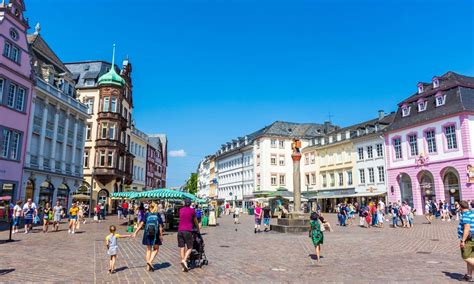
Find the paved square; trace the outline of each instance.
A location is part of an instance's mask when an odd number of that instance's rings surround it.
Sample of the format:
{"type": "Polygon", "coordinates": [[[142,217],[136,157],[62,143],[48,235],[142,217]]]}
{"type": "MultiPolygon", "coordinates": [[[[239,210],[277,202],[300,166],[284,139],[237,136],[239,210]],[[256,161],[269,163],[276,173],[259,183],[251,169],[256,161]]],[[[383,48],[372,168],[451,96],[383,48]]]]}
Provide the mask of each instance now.
{"type": "MultiPolygon", "coordinates": [[[[180,271],[178,252],[175,232],[168,233],[155,261],[157,271],[150,273],[145,271],[144,253],[145,249],[141,244],[141,236],[134,239],[121,239],[117,264],[118,272],[112,276],[107,274],[108,263],[104,241],[109,225],[119,223],[115,217],[109,217],[105,223],[94,223],[83,225],[77,234],[68,236],[65,223],[60,232],[44,234],[38,229],[32,234],[18,234],[13,237],[19,241],[11,243],[1,243],[0,282],[58,282],[133,283],[208,283],[227,282],[231,283],[276,282],[308,282],[366,283],[395,282],[442,283],[455,282],[465,271],[465,266],[460,257],[456,239],[456,220],[450,223],[438,221],[434,225],[423,224],[420,217],[413,229],[365,229],[357,226],[341,227],[335,226],[335,215],[328,215],[336,232],[325,232],[325,242],[322,248],[322,261],[318,265],[310,256],[314,251],[308,235],[288,235],[271,232],[254,234],[252,227],[253,221],[251,216],[243,216],[241,225],[233,225],[230,215],[219,219],[220,226],[203,229],[209,265],[186,273],[180,271]]],[[[8,238],[8,232],[0,232],[0,240],[8,238]]],[[[125,233],[125,226],[119,226],[119,233],[125,233]]]]}

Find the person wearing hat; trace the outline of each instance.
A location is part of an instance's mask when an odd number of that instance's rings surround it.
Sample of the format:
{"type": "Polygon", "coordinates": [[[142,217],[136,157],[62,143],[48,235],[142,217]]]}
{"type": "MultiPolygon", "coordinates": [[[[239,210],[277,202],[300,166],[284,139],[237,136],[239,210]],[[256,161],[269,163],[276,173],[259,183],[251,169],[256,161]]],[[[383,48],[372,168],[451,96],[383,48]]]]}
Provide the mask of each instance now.
{"type": "Polygon", "coordinates": [[[184,207],[180,209],[179,214],[179,222],[177,238],[178,242],[178,247],[180,248],[181,264],[183,271],[186,272],[189,270],[187,263],[193,248],[193,232],[194,228],[199,234],[199,224],[197,219],[195,210],[191,206],[191,199],[184,199],[184,207]]]}
{"type": "Polygon", "coordinates": [[[469,205],[466,201],[462,201],[458,204],[460,204],[461,213],[462,215],[458,227],[458,237],[460,240],[460,247],[462,258],[466,262],[467,266],[467,274],[464,275],[463,279],[467,281],[472,281],[472,273],[474,265],[474,241],[472,237],[474,233],[474,212],[469,209],[469,205]]]}

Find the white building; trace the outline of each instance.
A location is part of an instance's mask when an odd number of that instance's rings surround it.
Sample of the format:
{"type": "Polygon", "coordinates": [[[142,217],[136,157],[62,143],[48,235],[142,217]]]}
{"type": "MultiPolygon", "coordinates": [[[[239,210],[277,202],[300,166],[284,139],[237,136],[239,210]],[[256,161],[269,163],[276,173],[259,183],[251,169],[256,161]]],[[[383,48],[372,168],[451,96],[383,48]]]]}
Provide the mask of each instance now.
{"type": "Polygon", "coordinates": [[[85,133],[85,122],[88,118],[87,107],[75,99],[75,85],[72,75],[64,65],[49,47],[37,30],[34,35],[29,35],[28,39],[32,53],[32,63],[35,73],[35,86],[28,133],[28,140],[23,182],[27,187],[21,199],[31,198],[41,207],[47,202],[54,203],[58,200],[65,206],[69,206],[72,199],[72,194],[82,184],[83,178],[82,158],[84,149],[85,133]]]}
{"type": "Polygon", "coordinates": [[[199,164],[198,171],[197,169],[198,179],[198,191],[197,195],[202,198],[208,197],[210,192],[210,187],[211,183],[210,176],[210,161],[209,156],[206,156],[199,164]]]}

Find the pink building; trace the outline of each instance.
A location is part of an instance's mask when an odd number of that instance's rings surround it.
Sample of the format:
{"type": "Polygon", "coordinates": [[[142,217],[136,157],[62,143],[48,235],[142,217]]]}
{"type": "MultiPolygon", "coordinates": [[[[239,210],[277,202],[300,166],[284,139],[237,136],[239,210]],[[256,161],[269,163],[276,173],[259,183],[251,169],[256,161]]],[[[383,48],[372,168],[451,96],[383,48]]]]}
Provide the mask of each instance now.
{"type": "Polygon", "coordinates": [[[464,200],[474,200],[474,167],[473,145],[474,137],[474,77],[463,76],[453,72],[449,72],[440,77],[434,77],[431,83],[418,83],[418,92],[400,103],[395,119],[385,134],[385,141],[387,157],[388,191],[389,201],[393,202],[401,200],[405,200],[417,210],[417,214],[423,214],[425,205],[428,200],[446,201],[453,205],[455,201],[464,200]]]}
{"type": "Polygon", "coordinates": [[[0,61],[0,196],[10,196],[14,199],[19,198],[23,185],[21,184],[25,154],[29,117],[31,104],[32,76],[26,32],[28,28],[28,23],[24,16],[25,7],[22,0],[11,0],[6,2],[0,1],[0,46],[1,50],[0,61]]]}

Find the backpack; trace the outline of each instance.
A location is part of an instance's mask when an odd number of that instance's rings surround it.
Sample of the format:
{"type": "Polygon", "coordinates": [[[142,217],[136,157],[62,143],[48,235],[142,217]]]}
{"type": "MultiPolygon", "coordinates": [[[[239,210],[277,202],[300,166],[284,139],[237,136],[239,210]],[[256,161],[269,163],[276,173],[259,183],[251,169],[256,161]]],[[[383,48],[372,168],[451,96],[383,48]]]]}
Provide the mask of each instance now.
{"type": "Polygon", "coordinates": [[[154,239],[158,231],[158,215],[154,214],[150,214],[147,218],[146,221],[146,225],[145,227],[148,237],[153,237],[154,239]]]}
{"type": "Polygon", "coordinates": [[[201,218],[202,214],[202,210],[201,209],[197,209],[196,212],[196,218],[199,218],[197,219],[201,218]]]}

